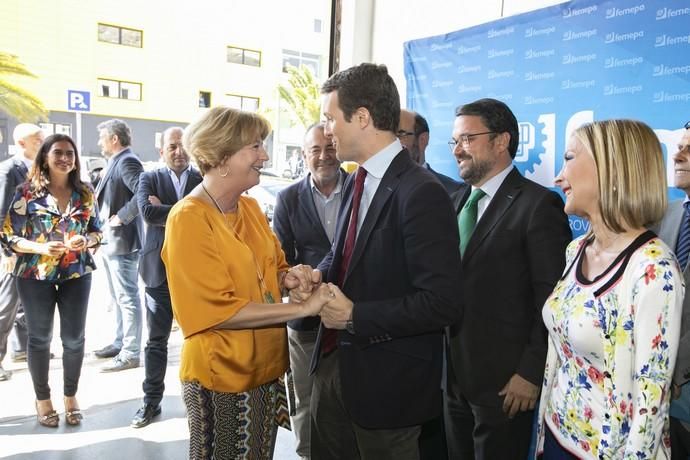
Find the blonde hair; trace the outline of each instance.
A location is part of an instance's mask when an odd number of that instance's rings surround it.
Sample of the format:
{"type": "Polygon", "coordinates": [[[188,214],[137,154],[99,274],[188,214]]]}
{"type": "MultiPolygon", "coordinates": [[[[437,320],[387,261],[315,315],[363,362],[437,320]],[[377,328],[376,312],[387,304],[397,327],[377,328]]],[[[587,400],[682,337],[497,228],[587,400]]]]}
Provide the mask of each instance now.
{"type": "Polygon", "coordinates": [[[643,122],[632,120],[618,119],[592,122],[584,125],[575,130],[573,134],[584,146],[593,157],[596,163],[600,197],[599,204],[602,219],[607,228],[616,232],[622,232],[631,228],[650,227],[662,219],[668,205],[666,171],[661,146],[657,137],[651,128],[643,122]]]}
{"type": "Polygon", "coordinates": [[[227,158],[231,156],[245,146],[256,141],[258,137],[265,139],[270,132],[270,124],[261,116],[257,114],[219,106],[209,110],[185,129],[182,141],[185,149],[194,159],[202,175],[221,164],[227,158]]]}

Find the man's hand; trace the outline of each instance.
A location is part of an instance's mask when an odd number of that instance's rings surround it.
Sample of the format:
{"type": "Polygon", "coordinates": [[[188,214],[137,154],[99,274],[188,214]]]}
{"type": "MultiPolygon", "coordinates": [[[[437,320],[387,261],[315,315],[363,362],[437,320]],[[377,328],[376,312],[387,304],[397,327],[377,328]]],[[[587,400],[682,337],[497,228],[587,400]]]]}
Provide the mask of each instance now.
{"type": "Polygon", "coordinates": [[[505,396],[503,404],[503,411],[508,414],[509,418],[515,417],[518,411],[525,411],[534,409],[539,392],[539,387],[526,380],[517,374],[514,374],[509,381],[499,393],[499,396],[505,396]]]}
{"type": "Polygon", "coordinates": [[[304,311],[306,312],[306,316],[317,316],[325,304],[330,301],[334,296],[327,285],[323,284],[316,288],[307,300],[303,304],[304,311]]]}
{"type": "Polygon", "coordinates": [[[154,195],[149,195],[148,198],[148,200],[150,204],[158,206],[162,204],[162,203],[158,197],[154,195]]]}
{"type": "Polygon", "coordinates": [[[109,218],[108,225],[111,227],[115,227],[123,225],[123,224],[118,215],[116,213],[109,218]]]}
{"type": "Polygon", "coordinates": [[[315,288],[321,284],[321,271],[313,269],[308,265],[302,265],[300,264],[293,267],[288,271],[283,279],[283,286],[290,291],[290,301],[293,303],[300,303],[306,301],[311,295],[315,288]]]}
{"type": "Polygon", "coordinates": [[[320,315],[325,326],[331,329],[346,329],[346,322],[352,317],[353,302],[348,299],[336,285],[329,283],[328,286],[332,295],[331,300],[322,308],[320,315]]]}

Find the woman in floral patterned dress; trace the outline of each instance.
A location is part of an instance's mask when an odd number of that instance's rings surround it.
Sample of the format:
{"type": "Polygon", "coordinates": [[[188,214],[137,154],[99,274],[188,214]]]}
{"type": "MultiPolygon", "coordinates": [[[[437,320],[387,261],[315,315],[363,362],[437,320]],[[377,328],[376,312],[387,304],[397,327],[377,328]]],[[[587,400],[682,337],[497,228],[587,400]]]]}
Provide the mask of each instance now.
{"type": "Polygon", "coordinates": [[[541,400],[537,449],[546,460],[576,458],[611,459],[644,459],[671,458],[668,430],[669,393],[678,344],[684,286],[679,266],[671,250],[647,228],[661,219],[667,206],[666,172],[660,145],[653,131],[644,123],[628,120],[610,120],[586,124],[574,132],[567,146],[563,168],[555,181],[566,196],[565,212],[588,219],[590,226],[589,232],[571,243],[566,250],[566,271],[543,307],[543,317],[549,333],[549,347],[541,400]]]}
{"type": "Polygon", "coordinates": [[[65,421],[71,425],[79,424],[82,418],[75,395],[77,390],[84,354],[85,322],[91,282],[91,272],[95,267],[89,248],[97,247],[102,237],[93,191],[80,180],[80,164],[75,144],[69,136],[57,134],[48,137],[41,146],[25,183],[18,188],[5,220],[2,237],[4,245],[18,254],[14,272],[21,301],[24,306],[28,329],[28,365],[35,391],[38,423],[44,426],[58,427],[59,418],[52,404],[48,379],[54,313],[56,304],[60,315],[60,331],[63,348],[63,358],[65,421]]]}

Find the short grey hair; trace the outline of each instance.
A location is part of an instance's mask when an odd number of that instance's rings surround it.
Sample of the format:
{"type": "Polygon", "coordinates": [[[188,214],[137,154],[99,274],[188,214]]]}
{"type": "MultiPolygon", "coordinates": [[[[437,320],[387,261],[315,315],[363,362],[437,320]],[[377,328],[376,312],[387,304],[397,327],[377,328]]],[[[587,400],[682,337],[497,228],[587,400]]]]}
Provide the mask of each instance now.
{"type": "Polygon", "coordinates": [[[110,119],[99,124],[96,129],[100,130],[106,129],[109,135],[115,135],[117,136],[122,147],[127,147],[131,145],[131,130],[129,126],[123,121],[119,119],[110,119]]]}
{"type": "Polygon", "coordinates": [[[34,124],[28,123],[20,123],[14,128],[13,135],[14,144],[18,144],[19,141],[38,133],[42,131],[40,127],[34,124]]]}

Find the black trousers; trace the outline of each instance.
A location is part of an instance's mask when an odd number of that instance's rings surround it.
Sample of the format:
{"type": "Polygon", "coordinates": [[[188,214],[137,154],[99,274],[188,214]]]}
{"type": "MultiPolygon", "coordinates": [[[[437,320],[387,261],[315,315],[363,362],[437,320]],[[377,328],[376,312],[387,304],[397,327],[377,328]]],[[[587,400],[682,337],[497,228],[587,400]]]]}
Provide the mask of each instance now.
{"type": "Polygon", "coordinates": [[[145,379],[142,386],[144,393],[144,402],[149,404],[158,405],[162,400],[165,387],[164,382],[167,367],[168,349],[168,344],[173,318],[170,295],[167,282],[159,287],[145,287],[145,295],[146,317],[148,332],[148,339],[145,349],[145,379]]]}
{"type": "Polygon", "coordinates": [[[490,392],[481,395],[472,401],[468,401],[452,384],[453,388],[447,390],[444,396],[444,415],[449,458],[455,460],[508,460],[512,459],[523,460],[528,456],[533,426],[534,411],[519,412],[511,420],[502,409],[503,398],[496,393],[490,392]]]}
{"type": "Polygon", "coordinates": [[[687,460],[690,456],[690,431],[684,428],[679,419],[670,416],[671,451],[672,459],[675,460],[687,460]]]}
{"type": "Polygon", "coordinates": [[[91,273],[77,278],[61,281],[47,281],[17,278],[17,287],[26,315],[29,336],[28,345],[28,365],[37,399],[42,400],[49,399],[51,395],[48,380],[49,375],[50,345],[52,340],[54,315],[56,306],[59,312],[60,322],[60,333],[63,349],[64,396],[74,396],[77,390],[84,354],[86,316],[91,285],[91,273]]]}
{"type": "MultiPolygon", "coordinates": [[[[341,387],[338,357],[337,350],[326,356],[321,358],[314,377],[311,402],[311,459],[318,460],[420,460],[419,446],[420,425],[393,429],[368,429],[360,426],[351,420],[343,402],[341,387]]],[[[400,405],[404,406],[405,402],[401,400],[400,405]]]]}

